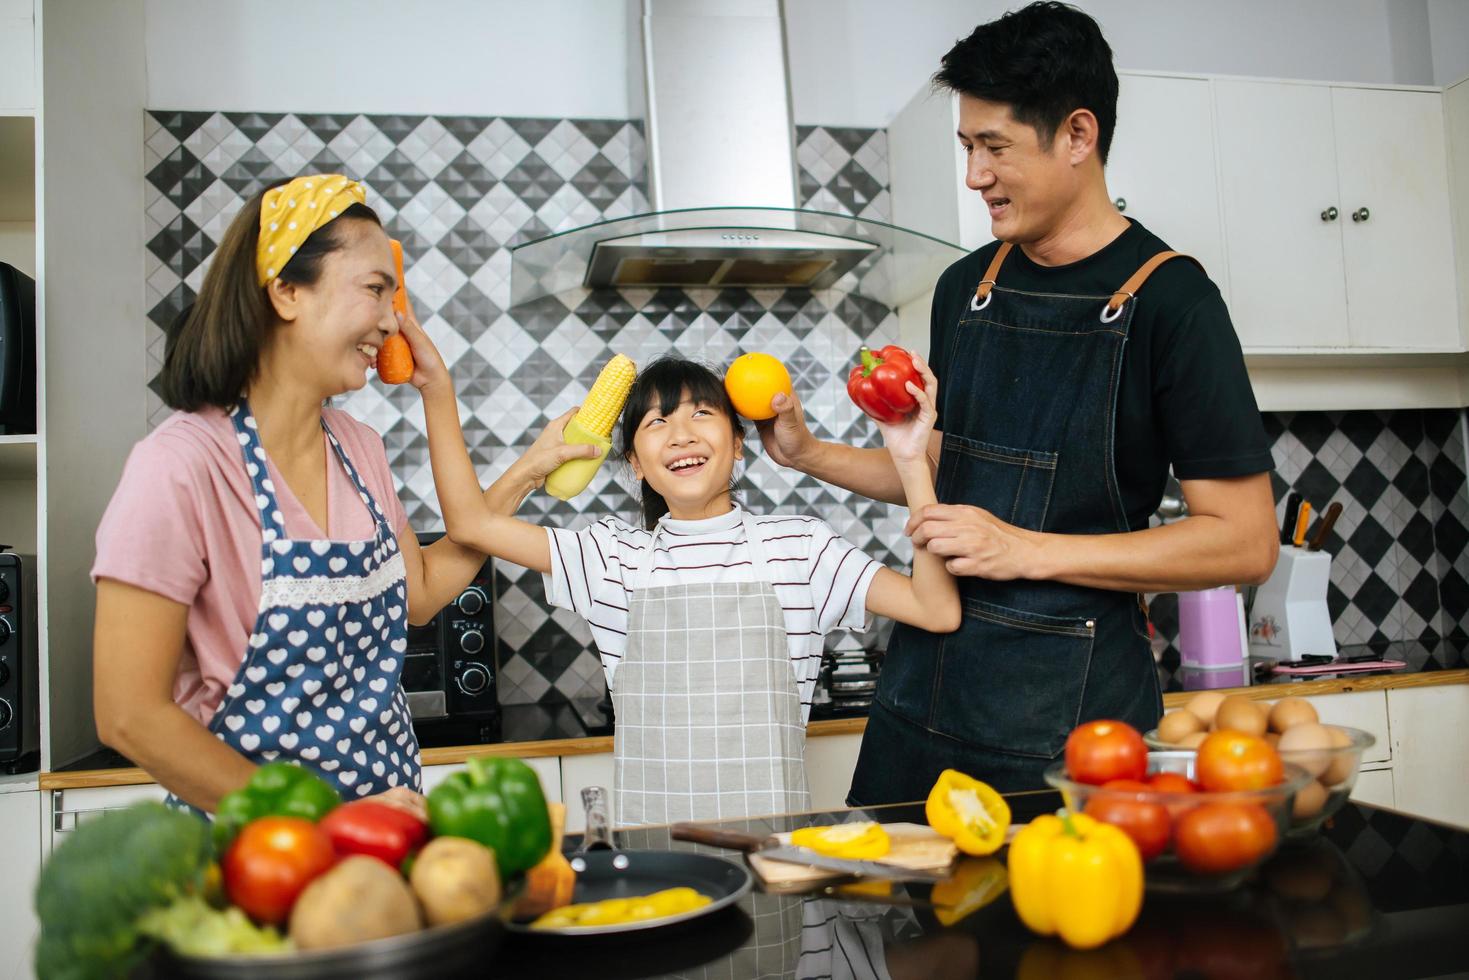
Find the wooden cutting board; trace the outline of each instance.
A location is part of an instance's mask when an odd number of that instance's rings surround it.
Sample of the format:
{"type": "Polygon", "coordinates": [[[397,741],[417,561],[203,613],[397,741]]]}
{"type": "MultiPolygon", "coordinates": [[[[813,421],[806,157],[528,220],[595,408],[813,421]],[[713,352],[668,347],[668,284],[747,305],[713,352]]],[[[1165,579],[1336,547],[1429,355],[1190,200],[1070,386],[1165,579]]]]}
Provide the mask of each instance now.
{"type": "MultiPolygon", "coordinates": [[[[877,860],[909,869],[931,871],[944,871],[950,867],[958,853],[956,845],[927,826],[913,823],[890,823],[883,825],[891,840],[891,849],[888,854],[877,860]]],[[[748,863],[769,891],[793,890],[844,878],[840,873],[764,858],[757,852],[747,856],[748,863]]],[[[791,844],[791,833],[782,833],[775,836],[784,844],[791,844]]]]}

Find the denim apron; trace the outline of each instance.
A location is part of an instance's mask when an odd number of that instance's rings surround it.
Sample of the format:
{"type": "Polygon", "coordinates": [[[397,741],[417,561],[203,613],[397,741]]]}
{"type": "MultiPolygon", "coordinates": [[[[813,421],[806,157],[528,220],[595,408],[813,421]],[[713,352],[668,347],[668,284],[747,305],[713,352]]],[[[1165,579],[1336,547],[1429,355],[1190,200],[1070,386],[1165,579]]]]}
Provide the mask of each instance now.
{"type": "MultiPolygon", "coordinates": [[[[1161,691],[1147,636],[1147,615],[1139,595],[1054,582],[1024,580],[1002,582],[961,575],[962,622],[957,632],[940,635],[898,623],[893,632],[864,736],[848,803],[870,805],[924,799],[942,769],[955,767],[1006,791],[1042,788],[1042,771],[1062,753],[1067,735],[1078,723],[1097,718],[1121,719],[1142,730],[1154,727],[1161,713],[1161,691]]],[[[945,364],[949,382],[940,392],[943,439],[935,490],[940,503],[974,505],[1019,528],[1070,534],[1104,534],[1129,531],[1114,468],[1115,415],[1122,363],[1137,290],[1153,269],[1179,253],[1155,255],[1111,297],[1046,294],[1008,289],[994,282],[1011,244],[1002,244],[944,350],[931,352],[935,361],[945,364]]]]}
{"type": "Polygon", "coordinates": [[[244,399],[230,412],[262,525],[260,608],[241,665],[208,727],[220,739],[258,765],[281,758],[306,766],[328,780],[348,800],[403,786],[417,791],[421,786],[419,750],[400,681],[407,647],[407,612],[404,562],[389,522],[323,418],[321,423],[334,453],[375,520],[374,538],[360,541],[288,540],[253,415],[244,399]]]}

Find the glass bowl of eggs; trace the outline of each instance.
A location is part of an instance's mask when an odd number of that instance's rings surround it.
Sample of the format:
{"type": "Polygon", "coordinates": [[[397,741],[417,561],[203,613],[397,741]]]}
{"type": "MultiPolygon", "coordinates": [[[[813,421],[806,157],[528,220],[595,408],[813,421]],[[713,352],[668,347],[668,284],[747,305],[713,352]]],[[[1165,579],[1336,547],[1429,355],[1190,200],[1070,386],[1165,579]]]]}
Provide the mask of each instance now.
{"type": "Polygon", "coordinates": [[[1347,801],[1355,784],[1364,752],[1375,743],[1374,735],[1356,728],[1322,724],[1312,703],[1300,697],[1285,697],[1274,702],[1256,701],[1242,695],[1224,695],[1218,692],[1200,692],[1182,708],[1165,713],[1157,729],[1144,733],[1144,741],[1151,750],[1197,749],[1211,731],[1237,731],[1264,738],[1276,748],[1283,762],[1303,768],[1312,777],[1294,794],[1287,835],[1300,838],[1311,835],[1347,801]]]}

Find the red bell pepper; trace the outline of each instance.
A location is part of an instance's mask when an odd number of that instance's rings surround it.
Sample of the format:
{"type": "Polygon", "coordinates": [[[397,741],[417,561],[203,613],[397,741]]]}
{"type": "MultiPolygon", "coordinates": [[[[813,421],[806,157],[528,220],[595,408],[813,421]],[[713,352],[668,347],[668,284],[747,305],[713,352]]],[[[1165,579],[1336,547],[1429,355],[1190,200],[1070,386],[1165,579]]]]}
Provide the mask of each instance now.
{"type": "Polygon", "coordinates": [[[337,856],[364,855],[380,859],[396,870],[400,867],[404,859],[421,847],[428,837],[428,824],[402,809],[369,800],[362,800],[345,804],[331,811],[318,825],[329,837],[337,856]]]}
{"type": "Polygon", "coordinates": [[[865,346],[860,349],[861,363],[851,369],[847,382],[847,390],[854,403],[867,414],[881,423],[899,423],[917,408],[917,400],[906,390],[906,383],[910,381],[921,389],[924,384],[907,351],[896,345],[888,345],[875,354],[865,346]]]}

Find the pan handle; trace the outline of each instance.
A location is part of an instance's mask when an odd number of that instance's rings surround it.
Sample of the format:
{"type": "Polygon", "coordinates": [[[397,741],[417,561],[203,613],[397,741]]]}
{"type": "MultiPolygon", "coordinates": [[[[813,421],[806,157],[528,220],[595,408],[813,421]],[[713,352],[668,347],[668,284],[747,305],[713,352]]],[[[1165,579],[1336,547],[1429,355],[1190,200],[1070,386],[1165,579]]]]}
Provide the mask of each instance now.
{"type": "Polygon", "coordinates": [[[675,823],[670,828],[670,835],[673,839],[699,843],[746,852],[752,852],[760,849],[768,843],[768,838],[694,823],[675,823]]]}
{"type": "Polygon", "coordinates": [[[613,840],[609,812],[607,791],[602,786],[584,787],[581,792],[585,815],[585,829],[581,846],[577,849],[577,853],[597,849],[617,849],[613,840]]]}

